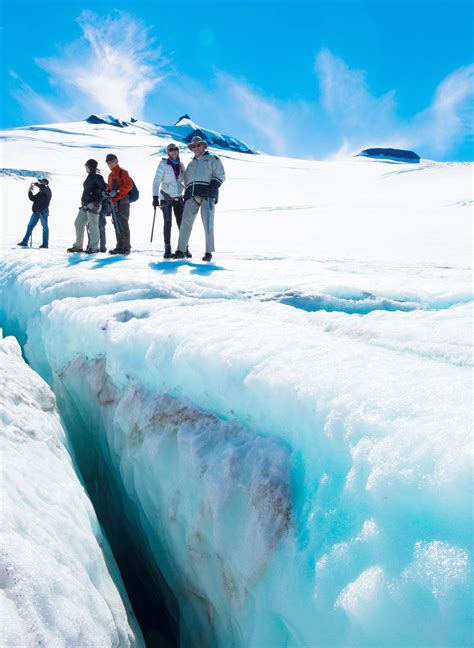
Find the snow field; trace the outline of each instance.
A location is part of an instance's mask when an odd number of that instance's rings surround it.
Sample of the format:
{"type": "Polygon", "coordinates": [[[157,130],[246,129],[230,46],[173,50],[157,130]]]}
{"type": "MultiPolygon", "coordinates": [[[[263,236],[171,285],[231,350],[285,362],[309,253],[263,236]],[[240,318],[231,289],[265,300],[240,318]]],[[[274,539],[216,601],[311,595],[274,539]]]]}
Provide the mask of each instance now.
{"type": "Polygon", "coordinates": [[[0,396],[2,437],[2,515],[1,554],[2,646],[143,646],[142,636],[129,603],[115,561],[70,457],[70,450],[56,410],[56,398],[42,379],[24,363],[18,343],[11,337],[0,340],[0,377],[2,388],[0,396]]]}

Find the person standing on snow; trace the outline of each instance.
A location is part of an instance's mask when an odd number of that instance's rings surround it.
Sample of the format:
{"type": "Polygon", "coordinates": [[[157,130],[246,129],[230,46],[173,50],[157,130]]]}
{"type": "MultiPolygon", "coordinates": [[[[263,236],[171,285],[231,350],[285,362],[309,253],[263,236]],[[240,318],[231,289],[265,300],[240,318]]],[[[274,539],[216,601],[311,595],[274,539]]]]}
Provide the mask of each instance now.
{"type": "Polygon", "coordinates": [[[74,223],[76,231],[76,239],[72,247],[67,249],[67,253],[78,253],[83,252],[83,245],[85,229],[87,224],[89,237],[89,243],[85,252],[89,254],[94,254],[99,252],[99,213],[101,209],[102,193],[106,189],[106,184],[103,178],[97,171],[98,162],[94,159],[88,159],[85,164],[87,176],[83,184],[83,191],[81,199],[81,205],[74,223]]]}
{"type": "Polygon", "coordinates": [[[28,194],[28,198],[33,202],[32,209],[32,215],[28,224],[24,238],[17,245],[23,247],[28,247],[28,239],[31,237],[33,230],[39,221],[41,221],[42,229],[42,243],[39,247],[47,250],[49,243],[49,229],[48,225],[49,205],[52,197],[52,193],[49,187],[49,182],[46,178],[42,178],[35,183],[30,183],[28,194]],[[35,186],[39,189],[39,193],[32,193],[35,186]]]}
{"type": "Polygon", "coordinates": [[[185,253],[197,213],[200,209],[205,232],[206,244],[206,250],[202,260],[208,262],[212,260],[212,253],[215,249],[214,242],[214,211],[218,198],[219,188],[225,180],[225,174],[223,164],[217,156],[207,151],[207,143],[198,136],[194,136],[188,147],[194,153],[194,157],[186,168],[184,178],[185,189],[184,198],[185,202],[177,249],[173,255],[174,259],[185,259],[185,253]]]}
{"type": "Polygon", "coordinates": [[[133,183],[127,171],[119,166],[118,159],[115,154],[108,154],[106,157],[106,162],[110,170],[107,187],[107,193],[112,202],[112,212],[117,241],[115,249],[109,251],[109,254],[129,255],[131,250],[129,222],[130,210],[130,201],[128,195],[133,187],[133,183]]]}
{"type": "MultiPolygon", "coordinates": [[[[167,259],[171,258],[171,243],[172,211],[174,214],[178,228],[180,230],[183,211],[183,200],[182,195],[184,187],[183,182],[185,169],[179,157],[179,149],[173,142],[167,146],[168,157],[162,159],[158,165],[153,182],[153,207],[160,207],[162,211],[164,221],[163,232],[164,242],[165,248],[163,258],[167,259]]],[[[192,256],[188,248],[186,248],[185,256],[190,259],[192,256]]]]}

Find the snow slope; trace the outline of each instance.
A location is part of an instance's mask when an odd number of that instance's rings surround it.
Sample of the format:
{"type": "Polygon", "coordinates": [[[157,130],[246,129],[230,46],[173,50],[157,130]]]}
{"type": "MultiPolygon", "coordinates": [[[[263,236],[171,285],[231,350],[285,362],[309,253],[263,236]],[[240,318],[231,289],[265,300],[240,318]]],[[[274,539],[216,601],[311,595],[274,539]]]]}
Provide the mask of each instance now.
{"type": "MultiPolygon", "coordinates": [[[[55,201],[51,209],[52,248],[48,251],[13,248],[20,235],[18,219],[5,218],[0,276],[2,326],[22,342],[28,362],[52,385],[79,457],[87,446],[96,445],[121,486],[118,497],[139,529],[147,559],[160,569],[178,604],[181,645],[264,646],[468,646],[471,638],[472,557],[471,326],[471,165],[422,161],[416,166],[361,159],[321,162],[220,152],[228,175],[216,212],[217,263],[163,262],[159,224],[154,244],[149,244],[151,185],[156,165],[169,140],[134,130],[80,123],[50,126],[40,131],[3,131],[6,172],[1,180],[6,205],[27,207],[25,171],[49,173],[55,201]],[[80,196],[84,161],[94,155],[101,161],[113,149],[141,189],[141,200],[132,206],[132,255],[128,258],[66,256],[63,248],[72,241],[75,200],[80,196]]],[[[189,246],[199,259],[203,238],[198,221],[189,246]]]]}
{"type": "Polygon", "coordinates": [[[143,640],[123,586],[115,561],[69,455],[69,447],[56,410],[55,398],[48,386],[24,362],[17,342],[11,337],[0,340],[0,403],[2,475],[2,513],[1,556],[2,646],[143,646],[143,640]]]}

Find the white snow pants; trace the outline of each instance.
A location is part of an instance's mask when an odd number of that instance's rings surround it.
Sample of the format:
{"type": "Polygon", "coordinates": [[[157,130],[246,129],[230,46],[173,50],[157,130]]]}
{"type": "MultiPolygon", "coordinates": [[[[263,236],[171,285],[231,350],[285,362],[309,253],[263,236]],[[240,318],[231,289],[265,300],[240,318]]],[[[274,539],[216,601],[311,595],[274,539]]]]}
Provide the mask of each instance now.
{"type": "Polygon", "coordinates": [[[201,216],[204,228],[206,241],[205,253],[211,253],[215,251],[214,242],[214,221],[215,201],[211,199],[202,198],[198,196],[194,196],[186,201],[182,217],[177,249],[184,254],[187,248],[195,219],[200,208],[201,216]]]}

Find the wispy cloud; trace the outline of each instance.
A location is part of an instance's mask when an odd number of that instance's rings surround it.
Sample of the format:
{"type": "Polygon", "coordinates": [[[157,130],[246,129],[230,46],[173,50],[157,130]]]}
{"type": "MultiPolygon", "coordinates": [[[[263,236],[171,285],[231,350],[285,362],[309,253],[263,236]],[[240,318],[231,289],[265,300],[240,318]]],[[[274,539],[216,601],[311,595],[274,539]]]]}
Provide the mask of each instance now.
{"type": "Polygon", "coordinates": [[[9,74],[18,84],[12,93],[14,97],[21,105],[26,106],[34,114],[40,114],[47,120],[55,122],[61,121],[64,116],[63,111],[58,109],[51,103],[38,93],[19,76],[15,71],[11,70],[9,74]]]}
{"type": "Polygon", "coordinates": [[[183,74],[167,80],[160,92],[160,104],[173,105],[174,119],[186,111],[197,122],[208,128],[238,137],[261,150],[280,155],[289,155],[295,149],[291,142],[295,119],[288,119],[289,108],[281,103],[267,96],[244,81],[220,70],[214,70],[214,75],[205,82],[183,74]]]}
{"type": "Polygon", "coordinates": [[[369,133],[377,137],[386,130],[387,126],[393,122],[395,117],[395,94],[393,90],[379,97],[375,96],[370,92],[366,78],[365,72],[351,68],[341,59],[333,55],[326,47],[320,51],[316,58],[315,68],[319,77],[321,96],[321,102],[329,117],[335,121],[341,129],[348,131],[356,131],[361,135],[369,133]]]}
{"type": "Polygon", "coordinates": [[[436,89],[432,103],[424,110],[405,121],[398,118],[396,110],[395,91],[391,90],[381,96],[376,96],[371,92],[364,72],[350,67],[327,49],[322,49],[316,57],[315,70],[319,79],[322,105],[331,124],[336,146],[334,157],[346,156],[371,146],[388,146],[404,148],[419,148],[424,155],[446,155],[452,150],[459,140],[472,132],[473,117],[472,104],[474,93],[474,65],[457,69],[443,80],[436,89]]]}
{"type": "MultiPolygon", "coordinates": [[[[83,32],[81,38],[60,50],[57,56],[37,59],[36,63],[48,73],[51,89],[63,98],[58,100],[56,112],[67,112],[67,105],[74,105],[77,116],[82,118],[87,111],[112,113],[120,118],[142,117],[146,98],[165,78],[164,69],[168,62],[147,29],[141,21],[124,12],[116,12],[109,16],[100,16],[85,10],[77,20],[83,32]]],[[[16,92],[16,97],[23,105],[29,99],[24,87],[16,92]]],[[[36,106],[45,117],[49,116],[48,104],[36,101],[36,106]]]]}
{"type": "Polygon", "coordinates": [[[238,106],[242,118],[264,139],[271,150],[280,155],[289,154],[288,139],[288,131],[285,127],[286,120],[284,110],[279,107],[276,101],[265,97],[254,89],[248,84],[238,80],[230,75],[220,72],[218,76],[219,86],[225,90],[228,96],[229,103],[238,106]]]}
{"type": "Polygon", "coordinates": [[[465,137],[472,137],[474,133],[474,64],[456,70],[449,75],[440,83],[435,92],[433,100],[430,106],[415,117],[406,129],[406,137],[416,144],[423,145],[429,144],[434,153],[442,155],[450,151],[459,140],[465,137]]]}

